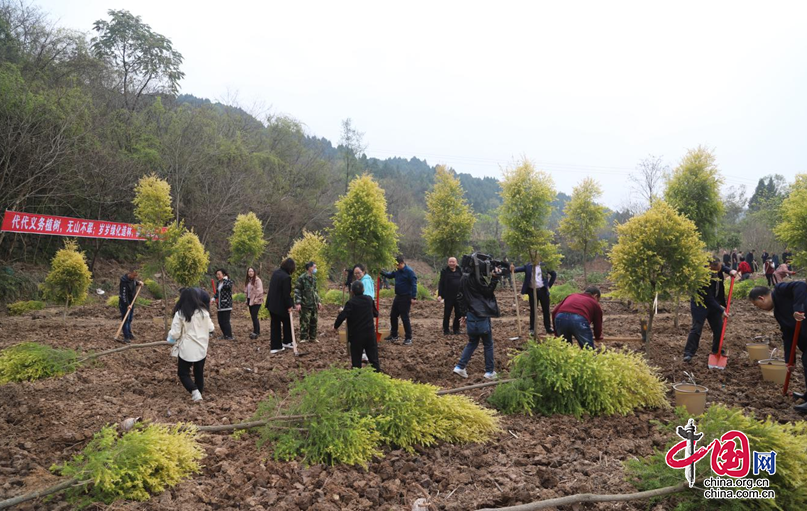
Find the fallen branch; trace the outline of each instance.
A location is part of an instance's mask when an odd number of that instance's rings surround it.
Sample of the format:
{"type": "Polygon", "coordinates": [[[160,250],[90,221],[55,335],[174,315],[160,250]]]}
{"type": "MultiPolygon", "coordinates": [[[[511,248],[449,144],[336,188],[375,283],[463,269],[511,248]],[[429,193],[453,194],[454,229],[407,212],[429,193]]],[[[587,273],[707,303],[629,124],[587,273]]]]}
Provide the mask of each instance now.
{"type": "Polygon", "coordinates": [[[131,344],[121,347],[90,354],[76,361],[80,364],[88,360],[102,356],[132,349],[147,348],[171,344],[166,341],[158,341],[158,342],[135,344],[131,344]]]}
{"type": "Polygon", "coordinates": [[[577,503],[590,502],[610,502],[640,500],[682,492],[690,489],[688,482],[684,482],[679,485],[640,492],[628,494],[615,494],[609,495],[587,494],[580,494],[534,502],[520,505],[500,508],[487,508],[481,509],[478,511],[532,511],[577,503]]]}
{"type": "Polygon", "coordinates": [[[277,421],[300,421],[314,416],[314,414],[305,414],[301,415],[285,415],[277,416],[266,419],[248,422],[225,425],[217,425],[201,426],[197,427],[197,431],[202,432],[219,432],[243,429],[249,429],[265,425],[270,422],[277,421]]]}
{"type": "Polygon", "coordinates": [[[77,478],[73,478],[64,481],[56,485],[5,500],[0,501],[0,509],[6,509],[22,503],[59,492],[69,488],[75,485],[78,486],[85,485],[91,481],[85,481],[79,482],[77,478]]]}
{"type": "Polygon", "coordinates": [[[461,387],[449,389],[445,389],[437,391],[437,395],[443,395],[463,392],[465,391],[488,387],[497,385],[501,383],[506,383],[516,381],[516,379],[504,379],[495,381],[477,384],[461,387]]]}

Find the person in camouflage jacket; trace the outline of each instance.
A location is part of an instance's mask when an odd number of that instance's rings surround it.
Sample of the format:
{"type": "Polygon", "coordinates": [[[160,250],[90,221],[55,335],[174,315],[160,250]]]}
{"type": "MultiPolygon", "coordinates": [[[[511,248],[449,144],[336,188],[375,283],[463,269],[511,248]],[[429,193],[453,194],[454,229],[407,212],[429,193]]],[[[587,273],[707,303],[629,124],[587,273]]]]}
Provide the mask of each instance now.
{"type": "Polygon", "coordinates": [[[309,341],[318,342],[317,337],[317,330],[318,312],[322,307],[319,295],[317,291],[317,284],[315,274],[317,270],[315,262],[308,262],[305,266],[305,273],[299,276],[294,291],[294,296],[295,308],[300,314],[300,342],[309,341]]]}

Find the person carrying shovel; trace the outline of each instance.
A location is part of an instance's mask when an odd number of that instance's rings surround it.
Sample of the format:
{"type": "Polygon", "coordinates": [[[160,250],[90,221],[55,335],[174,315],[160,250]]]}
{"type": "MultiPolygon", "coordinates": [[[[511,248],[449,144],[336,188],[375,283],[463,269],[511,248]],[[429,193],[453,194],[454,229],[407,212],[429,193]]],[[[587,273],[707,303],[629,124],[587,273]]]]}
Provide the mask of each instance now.
{"type": "MultiPolygon", "coordinates": [[[[750,301],[758,308],[765,311],[772,310],[781,330],[785,353],[788,357],[788,365],[792,364],[794,359],[790,355],[795,353],[794,340],[802,353],[801,359],[806,382],[807,380],[807,329],[800,327],[805,318],[805,309],[807,305],[807,283],[800,281],[793,281],[776,284],[772,290],[765,286],[754,287],[749,294],[750,301]]],[[[801,393],[793,392],[794,399],[802,399],[806,402],[794,407],[799,413],[807,413],[807,392],[801,393]]]]}
{"type": "Polygon", "coordinates": [[[137,270],[131,269],[128,273],[121,276],[119,288],[119,309],[123,322],[122,329],[124,337],[123,342],[129,343],[136,338],[132,333],[131,326],[134,313],[135,299],[137,287],[143,286],[143,282],[137,280],[138,274],[137,270]]]}
{"type": "Polygon", "coordinates": [[[727,266],[721,264],[720,259],[714,257],[709,264],[709,268],[713,272],[708,285],[699,291],[702,303],[698,304],[693,296],[691,300],[691,306],[692,324],[684,350],[683,360],[687,363],[691,362],[698,348],[701,335],[704,324],[708,321],[713,333],[712,354],[716,354],[721,351],[720,355],[725,355],[724,350],[719,349],[723,318],[727,317],[724,280],[724,274],[728,274],[732,277],[736,277],[737,271],[733,270],[727,266]]]}

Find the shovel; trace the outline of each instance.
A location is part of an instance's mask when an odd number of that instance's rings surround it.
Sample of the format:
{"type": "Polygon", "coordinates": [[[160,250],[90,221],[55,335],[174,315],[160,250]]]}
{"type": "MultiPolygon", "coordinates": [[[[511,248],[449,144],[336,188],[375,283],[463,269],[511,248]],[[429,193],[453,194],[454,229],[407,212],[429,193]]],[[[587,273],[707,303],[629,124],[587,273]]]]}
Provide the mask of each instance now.
{"type": "Polygon", "coordinates": [[[795,355],[797,343],[799,337],[802,321],[797,321],[791,346],[787,367],[787,372],[783,389],[783,396],[787,396],[788,392],[791,374],[794,366],[795,360],[795,355]]]}
{"type": "Polygon", "coordinates": [[[520,315],[518,299],[518,294],[515,288],[513,276],[512,271],[509,276],[512,289],[513,289],[515,301],[515,305],[517,316],[518,336],[509,338],[510,341],[513,341],[521,339],[522,331],[522,327],[520,319],[520,315]]]}
{"type": "Polygon", "coordinates": [[[138,284],[136,293],[133,299],[131,304],[128,309],[114,337],[114,340],[120,342],[124,342],[123,340],[119,340],[118,338],[122,331],[124,325],[131,312],[132,308],[133,307],[142,288],[142,286],[138,284]]]}
{"type": "MultiPolygon", "coordinates": [[[[215,284],[215,279],[211,279],[211,284],[214,296],[217,292],[216,283],[215,284]]],[[[218,300],[216,297],[215,301],[217,306],[218,306],[218,300]]]]}
{"type": "Polygon", "coordinates": [[[727,300],[726,312],[727,316],[724,318],[718,350],[717,354],[711,353],[708,359],[708,368],[713,369],[725,369],[727,362],[727,357],[721,353],[728,320],[728,314],[730,310],[731,300],[734,283],[734,277],[731,278],[730,288],[727,300]]]}
{"type": "Polygon", "coordinates": [[[293,352],[296,357],[304,356],[304,353],[299,352],[296,341],[295,332],[293,310],[289,312],[291,326],[292,344],[293,352]]]}
{"type": "Polygon", "coordinates": [[[378,314],[376,317],[375,325],[377,344],[381,342],[381,335],[379,331],[380,306],[380,290],[381,280],[380,275],[377,279],[376,292],[376,307],[378,314]]]}

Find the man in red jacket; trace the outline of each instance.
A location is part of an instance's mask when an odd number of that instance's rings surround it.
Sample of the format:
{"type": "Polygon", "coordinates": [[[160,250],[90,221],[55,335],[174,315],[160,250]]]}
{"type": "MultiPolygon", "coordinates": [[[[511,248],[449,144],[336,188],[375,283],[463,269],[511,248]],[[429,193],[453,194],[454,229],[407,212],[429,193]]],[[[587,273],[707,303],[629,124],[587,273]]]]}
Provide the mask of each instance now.
{"type": "Polygon", "coordinates": [[[581,348],[588,347],[594,349],[594,340],[602,340],[602,327],[603,313],[599,302],[601,294],[599,289],[595,287],[587,287],[583,293],[571,294],[557,305],[552,312],[554,327],[556,334],[565,338],[568,342],[572,342],[572,336],[576,339],[581,348]],[[592,323],[594,328],[593,335],[591,327],[592,323]]]}
{"type": "Polygon", "coordinates": [[[750,265],[747,261],[741,261],[738,267],[738,270],[741,275],[741,281],[749,279],[752,275],[753,271],[750,265]]]}

